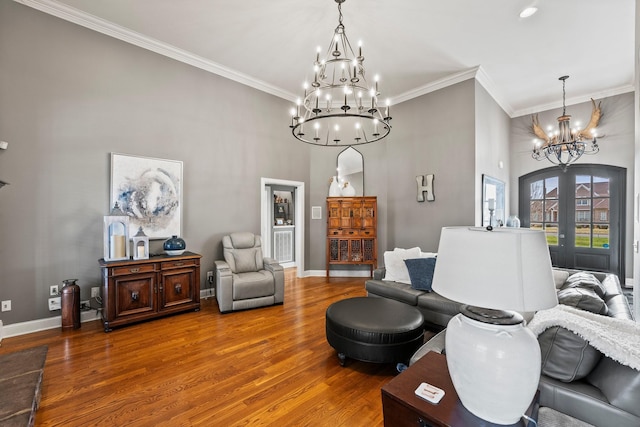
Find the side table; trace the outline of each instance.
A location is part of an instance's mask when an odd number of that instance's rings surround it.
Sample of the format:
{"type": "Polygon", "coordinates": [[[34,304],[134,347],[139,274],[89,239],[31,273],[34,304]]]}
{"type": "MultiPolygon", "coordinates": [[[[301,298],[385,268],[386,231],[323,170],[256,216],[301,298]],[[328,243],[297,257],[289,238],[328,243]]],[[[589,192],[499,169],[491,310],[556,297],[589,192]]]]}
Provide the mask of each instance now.
{"type": "MultiPolygon", "coordinates": [[[[460,401],[450,378],[445,356],[434,352],[429,352],[403,372],[393,379],[382,388],[382,397],[384,425],[388,427],[419,426],[448,427],[470,427],[475,426],[490,427],[499,425],[480,419],[467,410],[460,401]],[[414,392],[423,381],[444,390],[446,394],[438,404],[433,404],[416,396],[414,392]]],[[[526,414],[533,419],[537,419],[539,396],[538,391],[526,414]]],[[[512,426],[520,426],[529,427],[530,422],[522,420],[512,426]]]]}

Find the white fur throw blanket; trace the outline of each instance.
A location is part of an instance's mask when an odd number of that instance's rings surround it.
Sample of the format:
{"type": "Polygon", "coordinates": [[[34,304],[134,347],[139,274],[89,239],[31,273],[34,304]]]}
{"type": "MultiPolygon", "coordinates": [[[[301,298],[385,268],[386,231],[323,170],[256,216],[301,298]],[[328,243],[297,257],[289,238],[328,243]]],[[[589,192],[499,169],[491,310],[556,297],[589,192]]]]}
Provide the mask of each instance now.
{"type": "Polygon", "coordinates": [[[538,311],[528,325],[536,337],[548,328],[555,326],[560,326],[578,335],[588,341],[590,345],[617,362],[640,371],[640,324],[626,319],[619,319],[593,313],[560,304],[551,309],[538,311]]]}

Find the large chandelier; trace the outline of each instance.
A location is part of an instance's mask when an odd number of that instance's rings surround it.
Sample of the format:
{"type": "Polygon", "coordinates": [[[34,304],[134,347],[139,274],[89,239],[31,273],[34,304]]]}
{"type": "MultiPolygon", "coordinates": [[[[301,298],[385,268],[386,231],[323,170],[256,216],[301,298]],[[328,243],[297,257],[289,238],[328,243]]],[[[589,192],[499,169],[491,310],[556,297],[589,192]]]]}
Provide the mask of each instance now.
{"type": "Polygon", "coordinates": [[[570,122],[571,116],[566,114],[565,97],[565,83],[569,76],[563,76],[558,79],[562,81],[563,93],[563,107],[562,114],[558,119],[558,130],[550,136],[543,130],[539,123],[537,114],[532,117],[532,131],[542,142],[538,140],[534,141],[534,145],[532,157],[537,160],[547,159],[552,163],[557,165],[566,171],[567,167],[576,161],[584,154],[594,154],[598,152],[599,148],[597,142],[597,131],[596,129],[602,114],[599,103],[598,107],[592,98],[592,112],[590,120],[586,127],[581,130],[571,128],[570,122]]]}
{"type": "Polygon", "coordinates": [[[347,146],[364,144],[377,141],[389,135],[391,129],[390,102],[386,101],[386,106],[382,107],[378,105],[379,93],[379,77],[375,76],[373,85],[369,85],[366,79],[361,43],[356,56],[346,34],[341,7],[345,0],[335,0],[338,5],[339,21],[324,58],[320,56],[322,48],[318,47],[314,63],[313,81],[304,83],[304,97],[297,100],[297,105],[291,111],[291,127],[293,136],[306,143],[322,146],[347,146]]]}

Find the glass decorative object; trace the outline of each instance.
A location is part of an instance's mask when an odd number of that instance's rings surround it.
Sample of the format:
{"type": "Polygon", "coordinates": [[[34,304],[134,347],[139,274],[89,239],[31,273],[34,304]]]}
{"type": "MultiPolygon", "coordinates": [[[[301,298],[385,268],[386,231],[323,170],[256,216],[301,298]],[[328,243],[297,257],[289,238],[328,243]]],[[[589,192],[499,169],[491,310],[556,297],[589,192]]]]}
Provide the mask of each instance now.
{"type": "Polygon", "coordinates": [[[104,261],[127,260],[130,258],[129,235],[129,218],[120,208],[116,201],[113,209],[108,215],[104,216],[103,223],[104,257],[104,261]]]}
{"type": "Polygon", "coordinates": [[[510,215],[506,222],[506,225],[507,227],[518,228],[522,225],[521,224],[520,220],[517,215],[510,215]]]}

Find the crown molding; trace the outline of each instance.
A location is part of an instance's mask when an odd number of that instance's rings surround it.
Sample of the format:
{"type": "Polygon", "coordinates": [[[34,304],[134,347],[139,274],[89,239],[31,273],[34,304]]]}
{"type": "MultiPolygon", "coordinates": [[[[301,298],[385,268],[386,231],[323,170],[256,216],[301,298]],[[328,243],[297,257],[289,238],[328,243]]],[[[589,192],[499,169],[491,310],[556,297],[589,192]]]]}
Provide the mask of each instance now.
{"type": "Polygon", "coordinates": [[[487,74],[482,66],[478,66],[478,71],[476,75],[476,79],[484,88],[501,108],[502,108],[509,117],[513,117],[513,113],[514,111],[511,105],[502,94],[502,93],[491,77],[487,74]]]}
{"type": "Polygon", "coordinates": [[[438,90],[476,77],[477,72],[480,67],[478,66],[456,73],[450,75],[403,93],[391,99],[393,104],[398,104],[438,90]]]}
{"type": "Polygon", "coordinates": [[[485,89],[489,94],[510,117],[512,116],[513,108],[500,93],[493,81],[485,71],[482,66],[476,66],[469,69],[456,73],[450,75],[417,88],[406,92],[392,99],[393,103],[397,104],[453,85],[473,78],[477,80],[485,89]]]}
{"type": "Polygon", "coordinates": [[[202,57],[121,26],[53,0],[13,0],[16,2],[48,14],[131,44],[165,56],[186,64],[190,65],[284,99],[294,101],[295,95],[267,83],[226,67],[202,57]]]}

